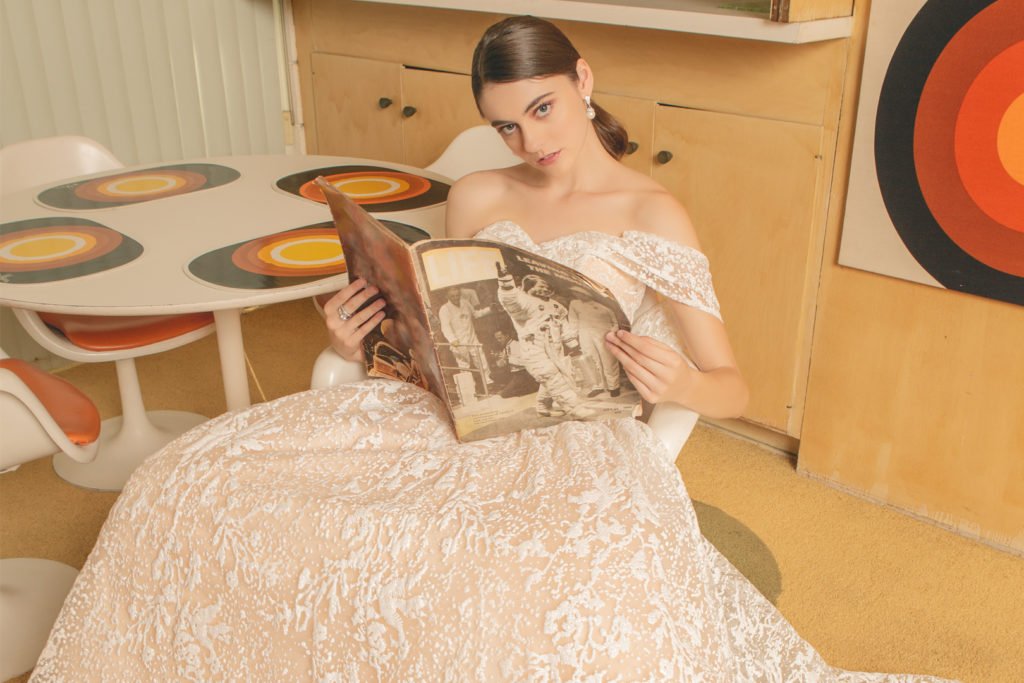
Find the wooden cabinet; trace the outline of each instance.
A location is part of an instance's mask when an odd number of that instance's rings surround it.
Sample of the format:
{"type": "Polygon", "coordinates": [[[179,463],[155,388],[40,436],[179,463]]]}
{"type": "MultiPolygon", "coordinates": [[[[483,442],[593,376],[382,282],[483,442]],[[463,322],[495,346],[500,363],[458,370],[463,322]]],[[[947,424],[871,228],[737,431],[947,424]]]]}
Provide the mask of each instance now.
{"type": "Polygon", "coordinates": [[[789,434],[798,424],[793,413],[797,400],[797,380],[809,354],[809,332],[803,324],[814,294],[805,290],[805,272],[816,265],[813,217],[821,160],[821,133],[817,126],[659,105],[656,110],[653,147],[655,156],[653,176],[666,187],[685,205],[697,230],[703,251],[708,255],[722,311],[734,350],[752,393],[745,418],[789,434]]]}
{"type": "Polygon", "coordinates": [[[364,157],[425,167],[441,154],[450,140],[463,130],[482,121],[470,95],[469,77],[465,75],[410,67],[397,63],[324,53],[313,53],[311,59],[314,100],[313,107],[317,122],[316,153],[364,157]]]}

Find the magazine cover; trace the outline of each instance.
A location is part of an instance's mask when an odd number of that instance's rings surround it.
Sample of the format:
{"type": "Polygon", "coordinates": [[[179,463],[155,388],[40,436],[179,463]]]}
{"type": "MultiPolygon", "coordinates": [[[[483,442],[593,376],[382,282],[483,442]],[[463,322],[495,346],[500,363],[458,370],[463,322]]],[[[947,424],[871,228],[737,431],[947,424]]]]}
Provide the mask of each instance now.
{"type": "Polygon", "coordinates": [[[574,419],[589,420],[639,416],[642,399],[604,343],[607,332],[629,328],[628,320],[610,291],[573,269],[504,243],[478,239],[433,239],[407,244],[324,180],[324,191],[335,219],[350,278],[362,277],[379,288],[387,303],[385,321],[364,340],[368,374],[414,383],[438,395],[448,407],[459,440],[470,441],[574,419]]]}
{"type": "Polygon", "coordinates": [[[604,343],[607,332],[630,327],[616,300],[606,290],[579,273],[557,263],[504,244],[475,240],[432,240],[415,244],[428,319],[457,430],[467,441],[512,431],[551,425],[566,419],[601,419],[632,416],[642,400],[604,343]]]}

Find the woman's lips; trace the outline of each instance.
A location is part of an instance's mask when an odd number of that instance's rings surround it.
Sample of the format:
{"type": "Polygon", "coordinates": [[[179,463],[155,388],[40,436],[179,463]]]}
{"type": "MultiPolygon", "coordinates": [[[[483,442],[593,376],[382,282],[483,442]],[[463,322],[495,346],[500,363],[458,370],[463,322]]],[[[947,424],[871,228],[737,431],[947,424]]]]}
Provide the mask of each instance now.
{"type": "Polygon", "coordinates": [[[542,166],[547,166],[552,164],[556,161],[560,154],[560,151],[543,156],[538,159],[538,164],[542,166]]]}

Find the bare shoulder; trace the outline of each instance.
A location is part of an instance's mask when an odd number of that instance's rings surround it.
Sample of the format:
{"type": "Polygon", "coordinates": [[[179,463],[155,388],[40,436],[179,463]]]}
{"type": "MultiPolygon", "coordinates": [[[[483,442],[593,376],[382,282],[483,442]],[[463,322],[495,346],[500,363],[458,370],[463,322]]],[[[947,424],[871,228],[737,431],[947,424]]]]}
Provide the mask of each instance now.
{"type": "Polygon", "coordinates": [[[446,233],[448,237],[471,237],[488,225],[500,219],[503,208],[503,202],[507,200],[512,181],[505,169],[474,172],[465,176],[453,184],[448,194],[446,213],[446,233]]]}
{"type": "Polygon", "coordinates": [[[681,203],[661,185],[651,179],[650,184],[638,189],[633,209],[633,222],[635,229],[660,236],[699,250],[700,246],[695,229],[687,211],[681,203]]]}

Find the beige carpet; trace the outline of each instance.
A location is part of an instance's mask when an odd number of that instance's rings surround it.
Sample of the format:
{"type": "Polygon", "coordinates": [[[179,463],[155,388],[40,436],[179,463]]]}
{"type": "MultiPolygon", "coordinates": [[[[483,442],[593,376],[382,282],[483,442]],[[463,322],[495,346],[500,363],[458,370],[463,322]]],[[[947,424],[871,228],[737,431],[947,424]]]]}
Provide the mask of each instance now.
{"type": "MultiPolygon", "coordinates": [[[[767,596],[830,663],[850,669],[935,674],[974,683],[1024,682],[1024,560],[798,476],[792,458],[721,430],[701,424],[676,461],[695,503],[704,534],[767,596]]],[[[117,494],[83,490],[67,484],[54,475],[48,458],[0,476],[0,557],[41,556],[81,567],[117,494]]],[[[308,300],[253,311],[242,318],[246,345],[258,383],[251,382],[254,400],[273,398],[306,389],[313,360],[326,343],[318,315],[308,300]]],[[[148,408],[188,410],[213,416],[225,410],[214,341],[210,338],[138,363],[148,408]]],[[[112,364],[79,365],[60,373],[90,395],[106,418],[119,412],[112,364]]]]}

